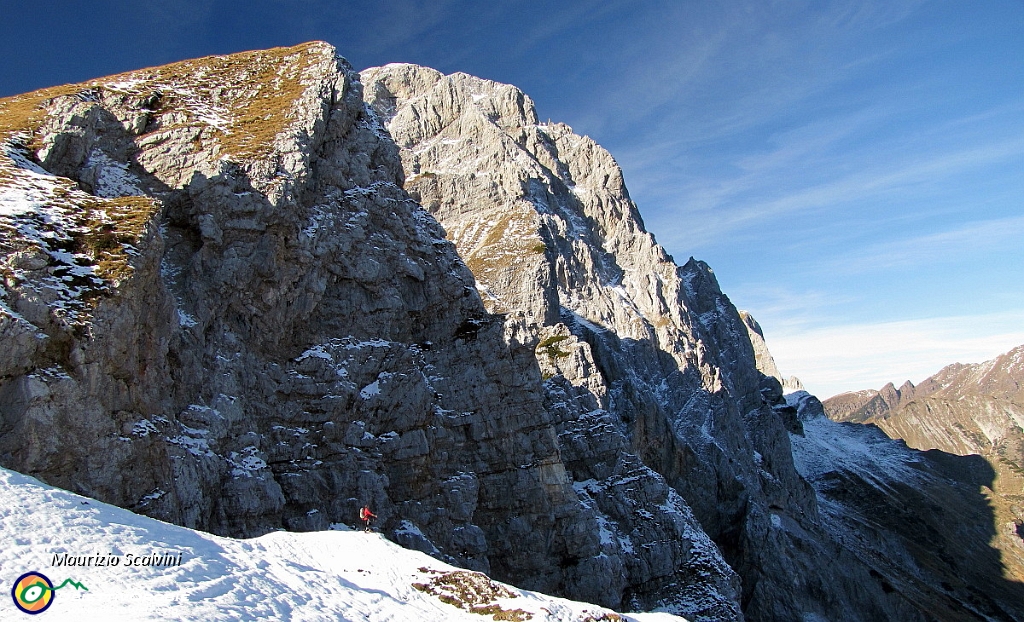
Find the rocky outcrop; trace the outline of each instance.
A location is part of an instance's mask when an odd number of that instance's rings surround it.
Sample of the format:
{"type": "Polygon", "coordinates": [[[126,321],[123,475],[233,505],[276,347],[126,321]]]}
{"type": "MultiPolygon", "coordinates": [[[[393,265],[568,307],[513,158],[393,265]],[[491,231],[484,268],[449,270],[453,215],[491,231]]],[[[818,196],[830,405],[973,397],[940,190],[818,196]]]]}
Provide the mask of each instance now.
{"type": "Polygon", "coordinates": [[[588,477],[584,490],[600,489],[612,500],[620,493],[605,479],[571,467],[594,460],[589,449],[583,462],[573,460],[576,440],[600,428],[585,421],[592,415],[629,442],[623,455],[658,473],[685,502],[743,581],[742,601],[747,619],[914,619],[908,608],[889,603],[867,567],[847,555],[819,521],[815,493],[793,467],[789,433],[802,430],[795,408],[784,402],[782,385],[765,347],[752,347],[747,322],[721,291],[709,266],[693,259],[678,267],[646,230],[623,184],[621,172],[609,153],[563,124],[539,124],[532,102],[519,89],[461,74],[449,75],[413,65],[391,65],[362,72],[365,97],[400,146],[407,191],[438,219],[471,268],[488,311],[507,314],[523,325],[524,340],[535,344],[550,404],[559,412],[561,449],[575,481],[588,477]]]}
{"type": "Polygon", "coordinates": [[[740,317],[744,324],[754,350],[756,367],[759,371],[766,376],[776,378],[781,384],[784,380],[766,344],[762,329],[758,323],[750,313],[740,310],[740,317]]]}
{"type": "MultiPolygon", "coordinates": [[[[555,431],[544,411],[537,364],[507,347],[503,322],[485,312],[467,271],[435,222],[400,189],[398,154],[363,106],[358,78],[327,45],[315,45],[197,61],[102,80],[54,97],[36,97],[43,117],[10,138],[5,166],[5,223],[9,229],[3,329],[20,347],[3,358],[1,454],[4,464],[59,485],[184,525],[232,535],[252,535],[276,528],[311,529],[355,520],[357,506],[368,501],[403,543],[432,550],[438,546],[463,565],[488,570],[492,556],[556,592],[563,576],[552,549],[584,546],[587,521],[558,456],[555,431]],[[117,211],[122,193],[147,196],[135,238],[117,211]],[[93,246],[69,215],[85,206],[111,237],[93,246]],[[119,279],[102,263],[121,259],[119,279]]],[[[20,101],[6,102],[7,115],[20,101]]]]}

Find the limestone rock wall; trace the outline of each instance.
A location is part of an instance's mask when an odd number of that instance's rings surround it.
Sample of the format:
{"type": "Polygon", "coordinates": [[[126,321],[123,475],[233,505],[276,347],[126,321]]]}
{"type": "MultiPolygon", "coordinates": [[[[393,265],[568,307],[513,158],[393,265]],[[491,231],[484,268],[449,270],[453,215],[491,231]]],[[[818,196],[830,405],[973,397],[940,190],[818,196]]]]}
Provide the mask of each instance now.
{"type": "MultiPolygon", "coordinates": [[[[848,589],[840,577],[856,582],[867,578],[867,569],[854,563],[844,568],[833,563],[839,546],[819,522],[815,493],[794,469],[788,431],[800,429],[795,410],[784,403],[780,381],[761,372],[744,319],[722,292],[709,266],[693,259],[678,267],[645,229],[613,158],[589,138],[578,136],[567,125],[539,123],[531,100],[516,88],[461,74],[446,76],[434,70],[410,65],[391,65],[362,71],[365,98],[400,146],[406,190],[438,219],[473,271],[486,308],[521,318],[527,338],[535,342],[550,406],[560,413],[562,454],[572,466],[577,439],[607,428],[624,439],[629,453],[619,454],[656,473],[692,512],[700,527],[742,579],[741,603],[748,619],[798,619],[808,614],[847,619],[897,619],[899,614],[883,605],[865,606],[879,588],[848,589]]],[[[579,490],[592,491],[591,478],[614,498],[614,481],[569,468],[579,490]]]]}

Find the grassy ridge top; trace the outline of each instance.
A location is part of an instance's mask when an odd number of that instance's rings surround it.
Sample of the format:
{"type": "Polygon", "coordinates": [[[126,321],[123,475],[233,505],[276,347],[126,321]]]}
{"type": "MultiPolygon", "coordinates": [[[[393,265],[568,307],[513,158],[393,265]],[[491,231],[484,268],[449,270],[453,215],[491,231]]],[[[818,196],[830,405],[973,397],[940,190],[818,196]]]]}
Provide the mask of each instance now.
{"type": "Polygon", "coordinates": [[[310,84],[308,71],[315,61],[335,57],[334,47],[322,42],[311,42],[291,47],[252,51],[186,60],[156,67],[141,69],[74,84],[62,85],[0,99],[0,140],[9,140],[18,134],[34,137],[46,117],[48,105],[56,98],[88,92],[101,94],[108,92],[140,101],[155,102],[154,114],[164,128],[185,125],[204,126],[204,137],[216,140],[222,153],[245,159],[256,158],[270,154],[275,136],[288,129],[292,104],[310,84]]]}

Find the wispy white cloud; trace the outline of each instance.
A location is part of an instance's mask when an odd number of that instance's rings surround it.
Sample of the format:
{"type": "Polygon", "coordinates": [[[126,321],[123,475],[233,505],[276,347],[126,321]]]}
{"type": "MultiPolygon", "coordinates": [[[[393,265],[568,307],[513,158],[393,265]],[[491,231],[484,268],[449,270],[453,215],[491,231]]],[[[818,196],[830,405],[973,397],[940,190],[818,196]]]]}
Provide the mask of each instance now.
{"type": "MultiPolygon", "coordinates": [[[[675,53],[644,63],[624,77],[622,87],[606,93],[595,108],[621,110],[623,119],[648,119],[652,127],[639,136],[621,136],[610,146],[626,172],[626,180],[657,238],[676,254],[697,254],[729,244],[747,243],[767,229],[778,231],[786,219],[835,215],[831,220],[842,222],[849,211],[901,201],[911,210],[925,209],[927,195],[955,176],[1024,157],[1020,117],[1023,101],[1019,98],[965,105],[950,86],[958,81],[938,63],[894,77],[894,68],[913,61],[907,59],[949,43],[939,39],[957,36],[952,28],[928,39],[919,21],[910,25],[921,48],[910,54],[904,36],[873,36],[884,29],[900,28],[928,3],[914,2],[857,2],[788,16],[784,26],[772,15],[760,25],[751,25],[751,11],[725,11],[701,47],[686,36],[675,53]],[[729,96],[706,98],[715,103],[703,110],[696,107],[706,91],[729,96]],[[676,81],[672,66],[687,67],[686,79],[676,81]]],[[[894,210],[882,217],[903,217],[894,210]]]]}
{"type": "Polygon", "coordinates": [[[760,321],[769,319],[774,331],[785,334],[797,334],[813,326],[820,324],[823,316],[827,315],[836,307],[856,302],[857,296],[852,292],[842,292],[826,291],[807,287],[795,288],[785,285],[781,278],[772,282],[758,282],[754,284],[741,284],[729,290],[729,295],[738,306],[752,313],[760,321]],[[754,303],[754,307],[747,306],[748,301],[754,303]]]}
{"type": "Polygon", "coordinates": [[[506,51],[509,56],[520,57],[543,44],[552,44],[556,46],[567,33],[580,31],[582,26],[587,26],[624,7],[636,7],[630,0],[607,0],[597,5],[586,3],[557,3],[546,7],[541,19],[531,22],[528,28],[517,36],[514,45],[506,51]]]}
{"type": "Polygon", "coordinates": [[[999,313],[941,317],[890,322],[836,325],[818,328],[797,330],[790,329],[776,330],[762,323],[768,346],[783,374],[798,376],[810,391],[823,398],[845,391],[880,388],[889,381],[898,385],[909,379],[916,384],[951,363],[974,363],[989,359],[1024,343],[1024,311],[999,313]]]}
{"type": "Polygon", "coordinates": [[[631,49],[617,49],[612,57],[615,82],[592,94],[592,115],[582,114],[580,125],[595,135],[614,135],[614,126],[642,121],[653,128],[645,138],[671,135],[676,150],[700,148],[716,141],[732,138],[792,111],[803,103],[845,82],[868,66],[892,59],[901,52],[898,47],[844,45],[894,25],[916,12],[923,1],[877,2],[868,0],[813,8],[750,1],[711,5],[678,4],[659,8],[658,25],[637,37],[631,49]]]}
{"type": "Polygon", "coordinates": [[[1004,249],[1018,252],[1024,261],[1024,216],[1011,217],[965,223],[957,228],[936,233],[908,237],[865,246],[819,264],[818,269],[834,272],[851,273],[867,272],[875,270],[956,261],[983,248],[987,252],[1004,249]]]}
{"type": "MultiPolygon", "coordinates": [[[[466,15],[458,14],[458,0],[393,0],[368,9],[365,21],[369,22],[370,28],[358,37],[358,45],[366,47],[360,53],[370,57],[393,54],[397,49],[415,55],[429,49],[438,58],[453,62],[465,52],[465,46],[455,45],[438,45],[437,34],[444,31],[451,22],[464,19],[466,15]]],[[[326,11],[335,14],[335,19],[344,20],[348,10],[345,4],[337,4],[327,0],[317,0],[326,11]]],[[[484,23],[492,18],[495,6],[480,5],[478,13],[484,23]]],[[[415,62],[415,58],[394,58],[393,61],[415,62]]]]}
{"type": "MultiPolygon", "coordinates": [[[[868,203],[882,198],[916,200],[917,188],[929,188],[972,170],[1024,158],[1024,138],[1015,137],[992,142],[976,137],[977,142],[937,153],[925,151],[901,154],[904,158],[894,159],[872,151],[857,154],[842,163],[842,169],[853,169],[849,174],[835,174],[817,184],[793,187],[791,179],[776,179],[767,170],[818,149],[841,134],[808,139],[817,145],[788,145],[781,151],[759,160],[749,160],[746,166],[751,171],[732,179],[719,179],[680,191],[679,206],[663,206],[669,223],[683,213],[692,218],[692,225],[684,230],[667,228],[659,237],[667,246],[682,244],[692,251],[736,237],[738,231],[771,221],[812,213],[834,212],[844,206],[868,203]]],[[[972,235],[969,230],[960,233],[942,234],[949,238],[972,235]]],[[[805,182],[812,176],[805,172],[800,181],[805,182]]],[[[660,217],[656,216],[650,222],[657,222],[660,217]]]]}

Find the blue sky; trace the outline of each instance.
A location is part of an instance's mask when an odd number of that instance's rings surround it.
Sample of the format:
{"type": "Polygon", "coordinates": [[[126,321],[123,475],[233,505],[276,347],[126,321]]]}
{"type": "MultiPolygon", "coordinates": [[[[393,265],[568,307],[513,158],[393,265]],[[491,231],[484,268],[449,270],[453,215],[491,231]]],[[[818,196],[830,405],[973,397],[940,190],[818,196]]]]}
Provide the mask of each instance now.
{"type": "Polygon", "coordinates": [[[783,373],[797,375],[818,395],[924,378],[950,362],[977,362],[1024,343],[1024,0],[696,1],[525,2],[258,0],[243,2],[167,0],[156,3],[96,1],[4,2],[0,39],[0,96],[186,58],[323,39],[333,44],[357,69],[388,62],[412,62],[516,84],[535,99],[540,117],[567,123],[609,149],[624,169],[626,182],[650,230],[680,263],[692,255],[709,263],[735,304],[757,316],[783,373]]]}

